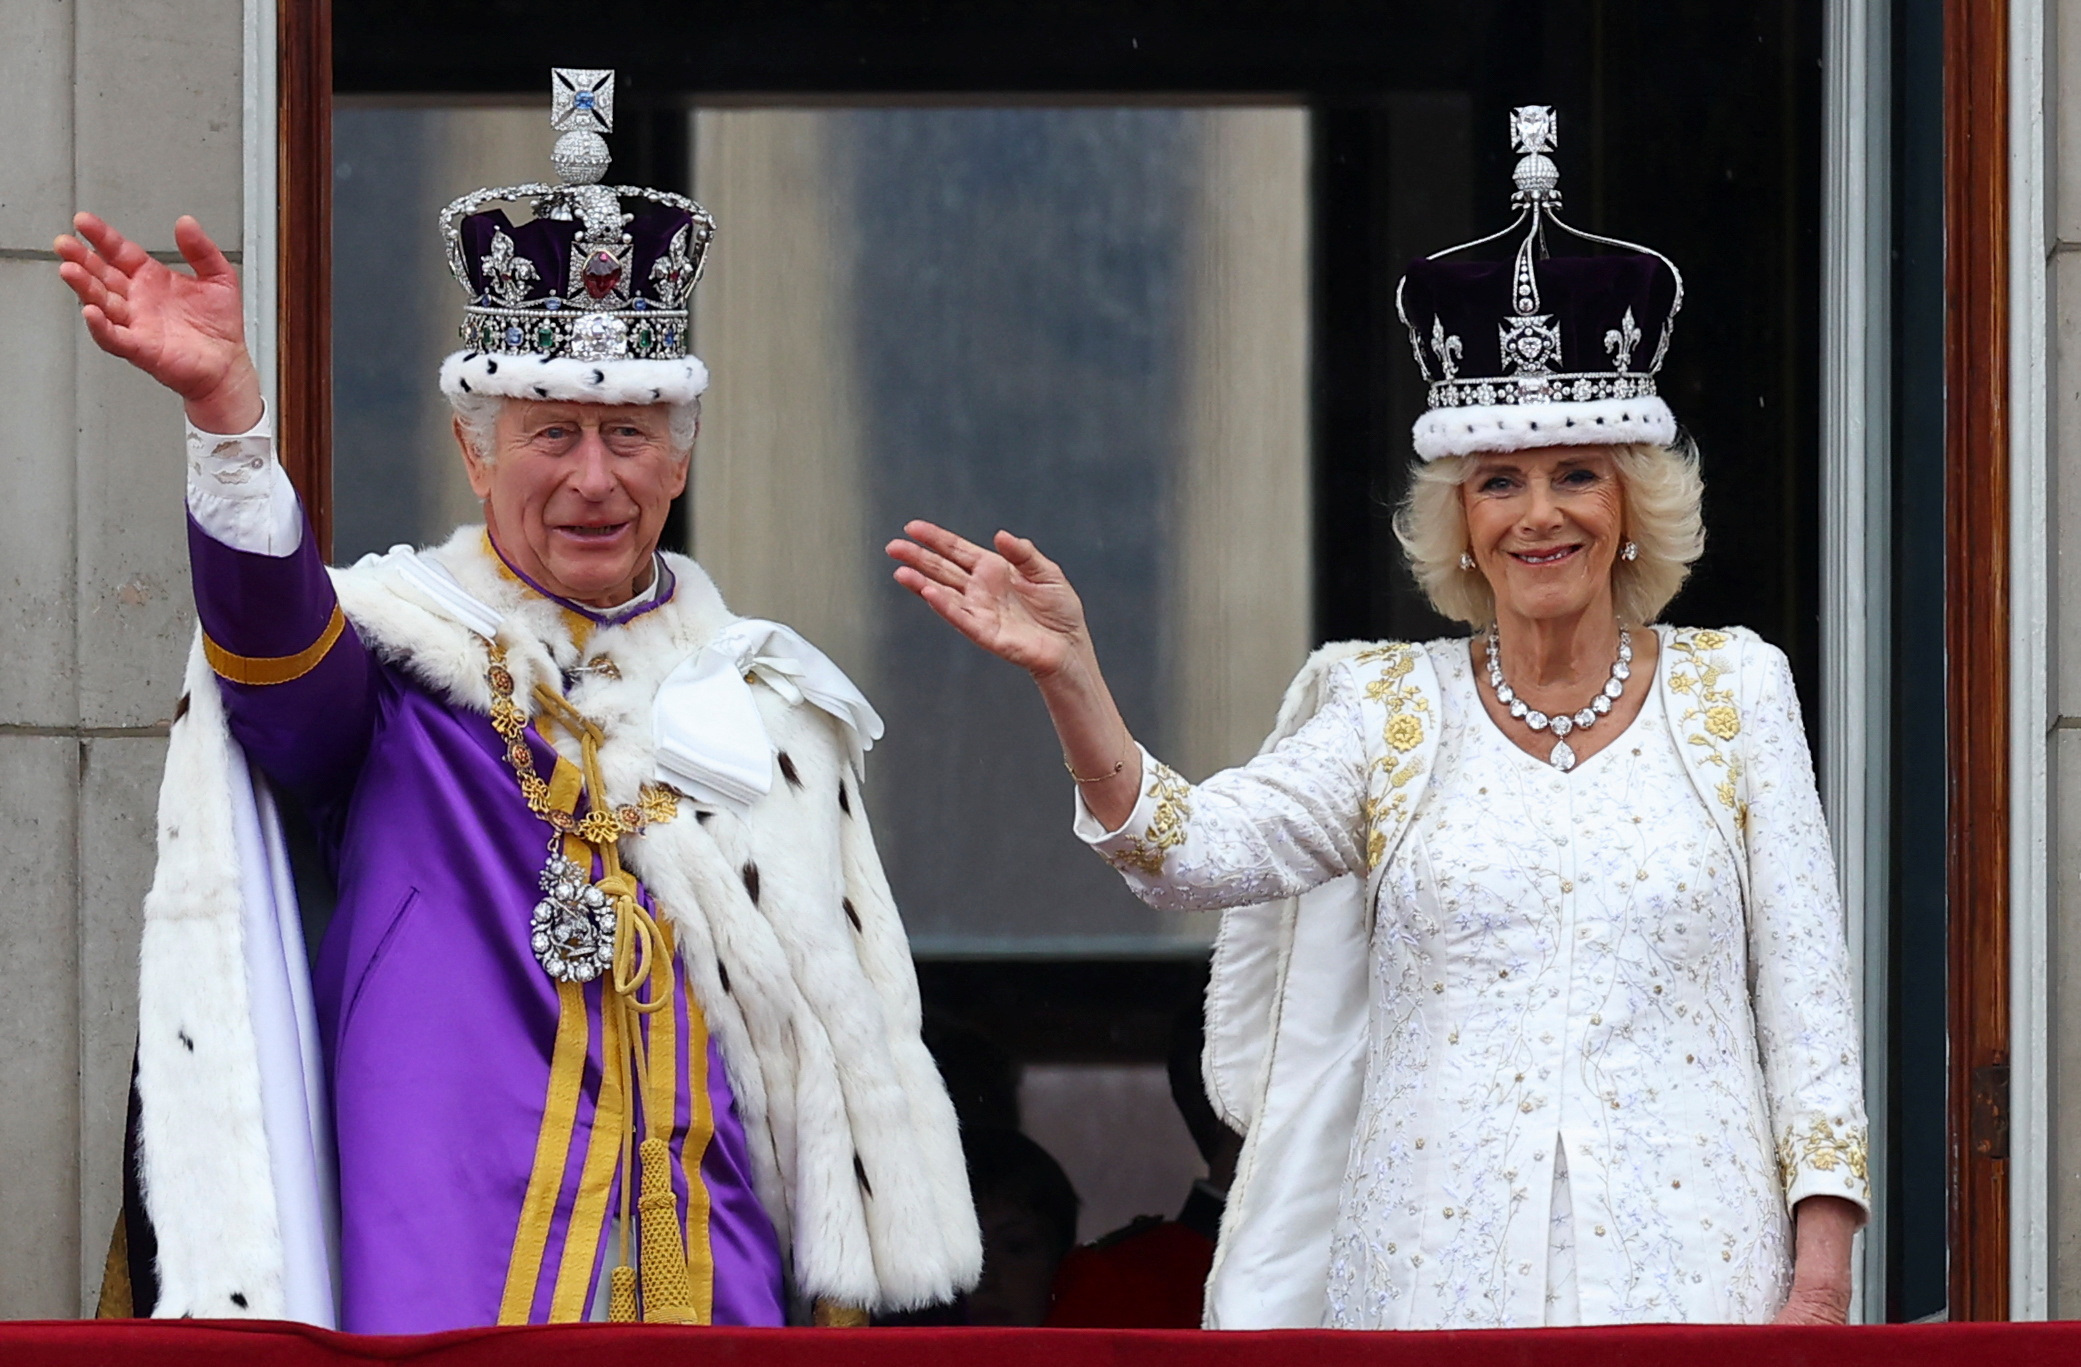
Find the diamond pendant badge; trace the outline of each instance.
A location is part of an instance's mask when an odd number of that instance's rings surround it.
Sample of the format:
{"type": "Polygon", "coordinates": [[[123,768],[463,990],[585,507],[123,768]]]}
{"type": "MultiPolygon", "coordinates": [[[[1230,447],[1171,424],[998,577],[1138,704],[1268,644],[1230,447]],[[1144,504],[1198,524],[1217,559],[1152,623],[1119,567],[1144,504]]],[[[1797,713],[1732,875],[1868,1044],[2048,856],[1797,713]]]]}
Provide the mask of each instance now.
{"type": "Polygon", "coordinates": [[[530,947],[543,969],[554,981],[587,984],[613,965],[616,917],[608,897],[586,877],[584,871],[574,862],[553,854],[542,871],[539,883],[546,896],[536,904],[530,919],[530,947]]]}
{"type": "Polygon", "coordinates": [[[1564,773],[1573,769],[1578,761],[1575,753],[1565,741],[1558,741],[1549,755],[1549,761],[1554,768],[1564,773]]]}

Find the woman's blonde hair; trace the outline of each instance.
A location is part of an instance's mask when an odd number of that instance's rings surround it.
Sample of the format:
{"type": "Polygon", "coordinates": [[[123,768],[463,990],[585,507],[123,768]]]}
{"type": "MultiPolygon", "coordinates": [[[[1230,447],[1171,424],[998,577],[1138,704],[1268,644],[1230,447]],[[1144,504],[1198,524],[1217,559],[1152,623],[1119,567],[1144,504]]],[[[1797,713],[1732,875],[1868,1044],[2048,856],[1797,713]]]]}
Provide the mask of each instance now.
{"type": "MultiPolygon", "coordinates": [[[[1653,622],[1678,592],[1705,546],[1701,512],[1703,486],[1695,447],[1685,435],[1669,446],[1641,443],[1608,447],[1623,491],[1624,537],[1637,544],[1637,560],[1615,559],[1612,573],[1615,609],[1624,622],[1642,625],[1653,622]]],[[[1418,583],[1440,613],[1480,629],[1494,621],[1494,596],[1485,574],[1460,568],[1460,556],[1470,548],[1461,488],[1479,467],[1481,455],[1444,457],[1414,466],[1410,486],[1395,514],[1393,526],[1418,583]]]]}

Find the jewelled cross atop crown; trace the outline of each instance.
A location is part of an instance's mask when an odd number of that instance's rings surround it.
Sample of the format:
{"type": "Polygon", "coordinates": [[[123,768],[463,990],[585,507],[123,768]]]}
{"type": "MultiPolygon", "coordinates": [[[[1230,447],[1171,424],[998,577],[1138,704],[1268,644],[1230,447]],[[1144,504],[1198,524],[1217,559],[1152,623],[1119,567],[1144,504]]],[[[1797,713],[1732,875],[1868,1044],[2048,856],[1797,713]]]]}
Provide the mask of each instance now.
{"type": "Polygon", "coordinates": [[[1562,445],[1603,445],[1674,440],[1675,420],[1655,388],[1683,295],[1681,276],[1669,258],[1649,248],[1575,229],[1559,219],[1556,113],[1550,106],[1525,106],[1511,113],[1516,220],[1502,231],[1411,263],[1397,291],[1397,306],[1428,388],[1428,408],[1412,434],[1421,458],[1562,445]],[[1607,252],[1597,255],[1551,256],[1548,227],[1607,252]],[[1448,258],[1519,235],[1512,258],[1504,261],[1448,258]]]}
{"type": "Polygon", "coordinates": [[[620,402],[685,400],[687,385],[705,386],[705,371],[689,355],[689,298],[702,272],[715,224],[700,204],[672,192],[601,184],[611,159],[604,135],[614,128],[614,72],[557,68],[552,73],[552,125],[560,134],[550,157],[560,181],[477,190],[454,201],[441,214],[441,228],[451,269],[470,297],[460,333],[465,349],[443,366],[443,388],[620,402]],[[499,357],[534,360],[548,369],[530,375],[498,370],[499,357]],[[499,203],[526,203],[533,216],[516,226],[499,203]]]}

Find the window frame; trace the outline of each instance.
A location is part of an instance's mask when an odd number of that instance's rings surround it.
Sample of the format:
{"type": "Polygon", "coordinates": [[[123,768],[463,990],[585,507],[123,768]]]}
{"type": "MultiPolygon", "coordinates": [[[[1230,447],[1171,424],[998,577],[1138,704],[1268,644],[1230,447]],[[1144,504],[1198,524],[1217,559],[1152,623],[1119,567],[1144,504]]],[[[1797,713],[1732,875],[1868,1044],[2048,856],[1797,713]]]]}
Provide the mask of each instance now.
{"type": "MultiPolygon", "coordinates": [[[[2012,917],[2026,917],[2026,938],[2042,937],[2043,893],[2012,880],[2012,608],[2017,606],[2011,525],[2010,4],[1944,0],[1945,274],[1945,672],[1953,731],[1945,779],[1948,924],[1950,1318],[2003,1319],[2011,1315],[2011,1185],[2006,1129],[2012,1014],[2012,917]]],[[[1869,499],[1885,480],[1858,450],[1885,449],[1883,360],[1863,346],[1880,300],[1884,141],[1856,106],[1880,99],[1890,51],[1882,39],[1885,7],[1863,0],[1829,0],[1830,53],[1843,74],[1831,73],[1827,179],[1836,194],[1827,212],[1823,524],[1830,534],[1823,574],[1823,773],[1839,849],[1857,949],[1864,959],[1867,1020],[1884,1019],[1884,923],[1864,909],[1885,906],[1883,877],[1865,879],[1883,842],[1888,722],[1884,617],[1852,607],[1873,566],[1891,563],[1885,525],[1870,517],[1869,499]]],[[[331,129],[334,25],[331,0],[276,0],[275,137],[279,191],[275,274],[259,286],[275,296],[277,425],[285,461],[322,550],[331,551],[331,129]]],[[[1213,68],[1248,66],[1250,58],[1219,50],[1227,31],[1149,4],[1147,16],[1115,11],[1087,28],[1091,50],[1078,54],[1094,78],[1118,90],[1148,86],[1134,31],[1139,16],[1213,68]]],[[[831,51],[880,41],[873,58],[884,63],[922,27],[958,28],[943,16],[879,38],[840,17],[802,41],[831,51]]],[[[1332,72],[1330,84],[1363,89],[1362,70],[1332,72]]],[[[2026,20],[2042,7],[2018,0],[2026,20]]],[[[2041,591],[2024,584],[2024,607],[2041,591]]]]}

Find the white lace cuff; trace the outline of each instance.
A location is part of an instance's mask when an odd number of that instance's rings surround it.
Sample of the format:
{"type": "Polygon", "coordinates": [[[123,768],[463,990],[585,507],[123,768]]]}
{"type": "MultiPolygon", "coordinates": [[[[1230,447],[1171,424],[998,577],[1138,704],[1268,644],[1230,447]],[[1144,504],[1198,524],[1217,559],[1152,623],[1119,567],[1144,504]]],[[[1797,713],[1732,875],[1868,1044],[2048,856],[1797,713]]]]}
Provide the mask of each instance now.
{"type": "Polygon", "coordinates": [[[213,539],[236,550],[276,557],[287,556],[300,548],[303,531],[302,510],[285,470],[275,458],[271,416],[265,409],[259,421],[244,434],[227,435],[204,432],[190,423],[186,425],[187,471],[187,507],[197,523],[213,539]]]}

